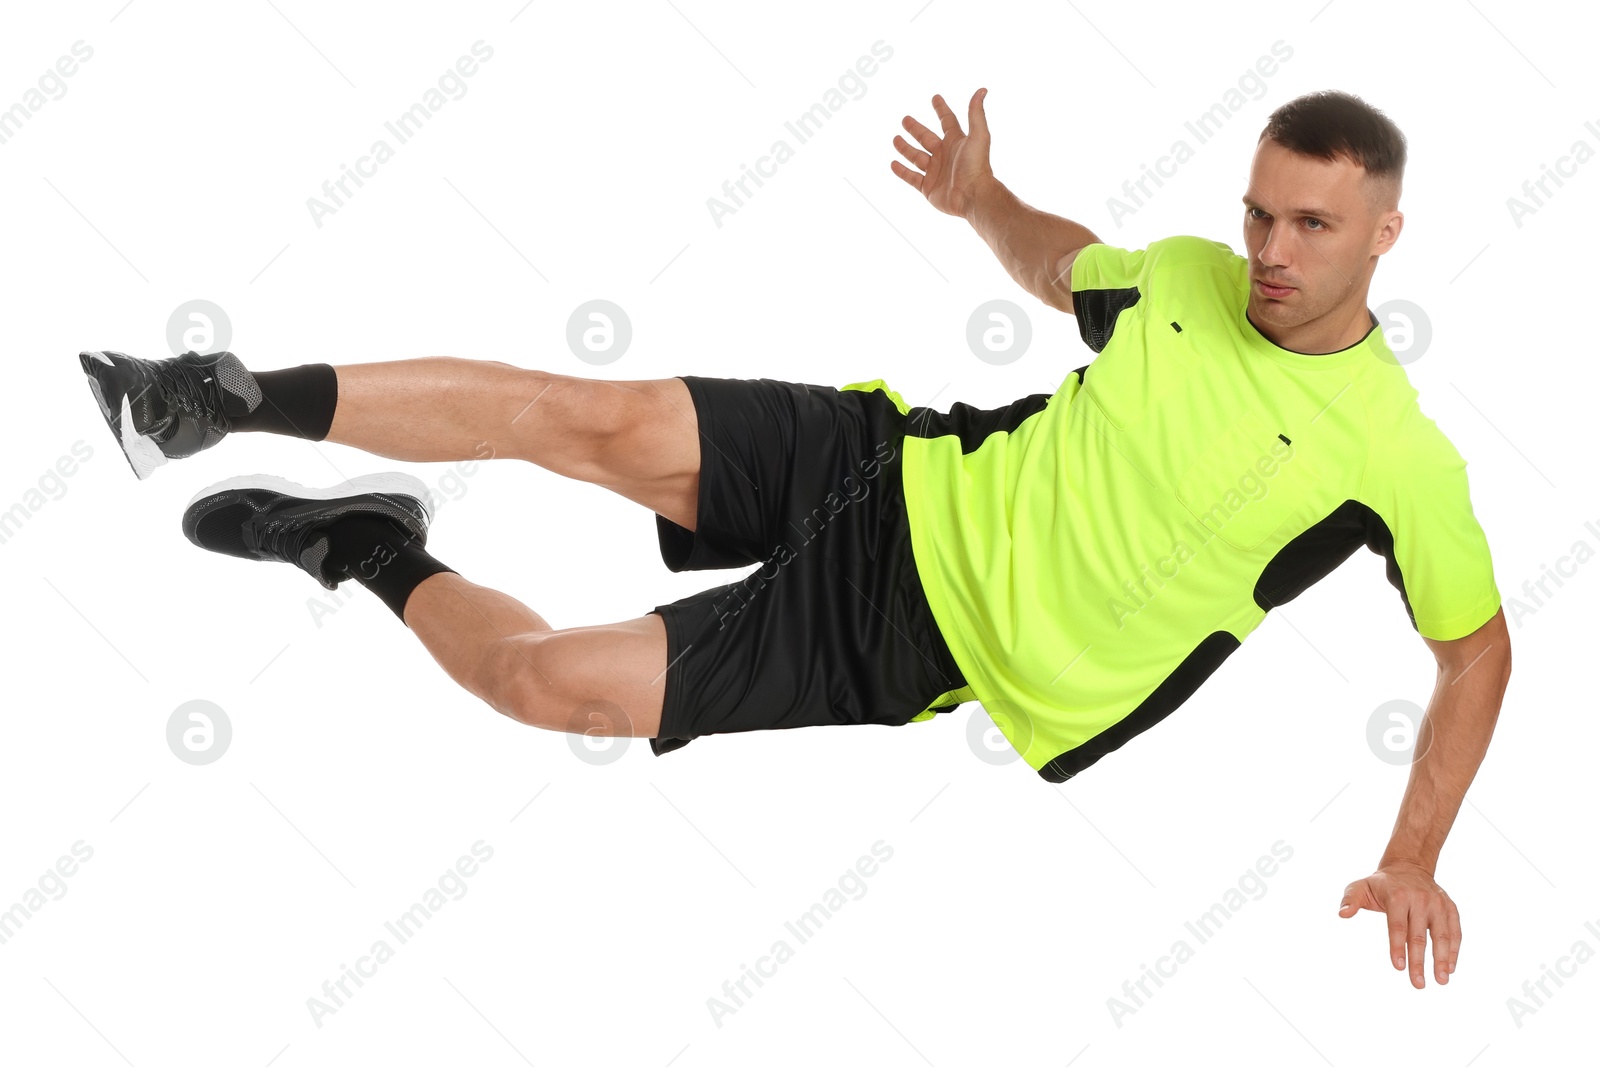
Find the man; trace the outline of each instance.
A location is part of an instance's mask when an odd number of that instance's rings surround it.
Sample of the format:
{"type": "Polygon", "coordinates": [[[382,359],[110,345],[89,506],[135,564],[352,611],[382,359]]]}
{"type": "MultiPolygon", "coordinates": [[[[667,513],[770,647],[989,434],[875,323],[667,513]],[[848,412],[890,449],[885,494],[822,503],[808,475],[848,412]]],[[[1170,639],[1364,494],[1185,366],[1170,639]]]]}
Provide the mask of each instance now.
{"type": "Polygon", "coordinates": [[[105,351],[79,357],[104,414],[139,476],[243,430],[334,441],[407,462],[513,457],[608,488],[655,511],[660,553],[670,570],[758,566],[743,578],[615,624],[557,630],[515,598],[474,584],[427,552],[428,493],[407,474],[369,476],[316,491],[265,475],[228,480],[199,493],[183,515],[184,533],[200,547],[245,558],[291,562],[330,588],[351,577],[377,594],[459,684],[505,715],[547,729],[647,736],[657,756],[707,734],[845,723],[906,724],[978,699],[1031,767],[1053,783],[1067,780],[1173,711],[1274,607],[1298,595],[1364,543],[1384,556],[1414,625],[1439,658],[1441,673],[1395,833],[1374,875],[1349,886],[1341,911],[1386,910],[1395,958],[1420,988],[1426,935],[1433,931],[1436,980],[1446,982],[1460,944],[1457,910],[1431,877],[1443,839],[1485,750],[1509,670],[1509,648],[1486,543],[1471,511],[1462,459],[1421,411],[1364,301],[1376,260],[1398,237],[1403,140],[1387,120],[1342,94],[1301,99],[1275,112],[1252,163],[1243,258],[1216,242],[1175,236],[1135,252],[1107,247],[1080,225],[1026,208],[992,177],[981,89],[970,104],[970,136],[938,96],[943,138],[905,118],[923,151],[898,138],[894,171],[942,210],[968,218],[1017,280],[1051,306],[1074,314],[1098,361],[1069,375],[1059,390],[992,410],[912,408],[882,380],[833,386],[690,376],[610,383],[457,358],[250,371],[231,353],[148,362],[105,351]]]}

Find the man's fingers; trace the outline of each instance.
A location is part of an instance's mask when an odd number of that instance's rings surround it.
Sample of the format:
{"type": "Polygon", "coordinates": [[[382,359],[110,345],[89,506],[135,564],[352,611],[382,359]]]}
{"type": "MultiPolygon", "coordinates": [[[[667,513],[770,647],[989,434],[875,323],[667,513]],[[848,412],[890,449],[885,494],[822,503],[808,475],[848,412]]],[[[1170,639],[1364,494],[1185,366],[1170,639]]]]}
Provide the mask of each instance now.
{"type": "Polygon", "coordinates": [[[920,151],[914,148],[903,138],[897,135],[893,142],[895,146],[905,158],[926,174],[932,157],[928,153],[920,151]]]}
{"type": "Polygon", "coordinates": [[[934,108],[940,119],[943,131],[947,136],[952,135],[960,136],[962,132],[956,117],[940,95],[935,95],[932,99],[934,108]]]}
{"type": "Polygon", "coordinates": [[[1450,926],[1451,945],[1446,969],[1452,974],[1455,970],[1461,942],[1462,935],[1458,909],[1452,900],[1446,897],[1450,926]]]}
{"type": "Polygon", "coordinates": [[[930,152],[937,150],[942,140],[910,115],[904,117],[902,124],[905,129],[912,134],[923,148],[930,152]]]}
{"type": "Polygon", "coordinates": [[[1387,927],[1391,961],[1395,969],[1404,970],[1406,963],[1406,950],[1407,924],[1405,911],[1397,907],[1387,914],[1387,927]]]}
{"type": "Polygon", "coordinates": [[[898,161],[891,161],[891,169],[897,175],[918,191],[922,192],[922,175],[912,170],[898,161]]]}
{"type": "Polygon", "coordinates": [[[1370,899],[1370,894],[1367,888],[1365,879],[1349,884],[1344,894],[1340,907],[1341,916],[1347,918],[1355,914],[1364,907],[1373,910],[1378,910],[1370,899]]]}
{"type": "Polygon", "coordinates": [[[1411,981],[1415,987],[1422,988],[1425,984],[1424,972],[1430,917],[1426,902],[1413,903],[1406,911],[1407,945],[1411,981]]]}
{"type": "Polygon", "coordinates": [[[1448,961],[1452,948],[1451,927],[1447,902],[1439,901],[1430,910],[1429,930],[1432,941],[1434,980],[1441,985],[1448,983],[1448,961]]]}
{"type": "Polygon", "coordinates": [[[969,103],[969,127],[973,137],[988,136],[988,129],[985,114],[983,110],[983,101],[986,96],[987,88],[980,88],[974,95],[969,103]]]}

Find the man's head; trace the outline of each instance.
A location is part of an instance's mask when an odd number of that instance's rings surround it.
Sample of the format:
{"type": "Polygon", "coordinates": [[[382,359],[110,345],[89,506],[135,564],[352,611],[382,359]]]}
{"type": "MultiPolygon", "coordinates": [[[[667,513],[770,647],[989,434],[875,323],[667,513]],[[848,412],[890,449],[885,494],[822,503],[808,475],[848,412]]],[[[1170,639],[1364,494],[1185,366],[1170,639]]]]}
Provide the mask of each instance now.
{"type": "Polygon", "coordinates": [[[1339,325],[1357,315],[1364,326],[1367,291],[1377,256],[1387,251],[1398,237],[1404,219],[1398,209],[1407,145],[1399,128],[1379,111],[1349,93],[1327,90],[1299,96],[1273,111],[1259,139],[1244,197],[1244,241],[1252,280],[1249,308],[1252,320],[1264,328],[1291,329],[1332,314],[1328,322],[1339,325]],[[1291,291],[1275,296],[1264,292],[1258,282],[1291,287],[1291,291]]]}

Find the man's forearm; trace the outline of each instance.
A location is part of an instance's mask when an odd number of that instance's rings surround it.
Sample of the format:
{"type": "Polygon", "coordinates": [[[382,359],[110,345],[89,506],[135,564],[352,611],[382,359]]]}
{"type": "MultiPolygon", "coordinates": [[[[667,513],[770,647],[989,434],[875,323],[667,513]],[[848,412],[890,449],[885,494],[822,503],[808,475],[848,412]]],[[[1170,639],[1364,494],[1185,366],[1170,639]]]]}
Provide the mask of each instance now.
{"type": "Polygon", "coordinates": [[[1056,278],[1056,264],[1070,251],[1101,240],[1083,225],[1027,206],[996,179],[990,179],[975,192],[966,212],[966,218],[994,252],[1007,272],[1025,289],[1050,306],[1062,310],[1071,310],[1071,279],[1056,278]]]}
{"type": "Polygon", "coordinates": [[[1394,830],[1379,867],[1395,862],[1416,863],[1433,875],[1442,846],[1489,745],[1509,676],[1509,657],[1488,652],[1472,663],[1441,670],[1425,717],[1417,732],[1415,750],[1422,755],[1414,760],[1394,830]]]}

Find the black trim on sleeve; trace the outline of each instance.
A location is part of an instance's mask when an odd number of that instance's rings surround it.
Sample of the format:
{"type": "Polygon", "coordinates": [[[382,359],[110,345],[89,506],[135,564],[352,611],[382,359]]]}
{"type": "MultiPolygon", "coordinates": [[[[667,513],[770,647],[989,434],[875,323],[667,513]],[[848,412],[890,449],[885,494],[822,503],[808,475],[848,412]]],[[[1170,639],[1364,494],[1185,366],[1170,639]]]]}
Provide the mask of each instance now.
{"type": "Polygon", "coordinates": [[[1369,506],[1355,500],[1347,500],[1330,514],[1286,544],[1264,568],[1254,591],[1255,602],[1265,611],[1289,602],[1335,569],[1363,545],[1384,558],[1387,580],[1399,592],[1413,630],[1418,629],[1400,568],[1395,555],[1393,534],[1385,520],[1369,506]]]}
{"type": "Polygon", "coordinates": [[[1118,317],[1122,311],[1137,304],[1141,297],[1138,287],[1115,289],[1087,289],[1073,291],[1072,298],[1081,338],[1088,347],[1098,354],[1110,340],[1118,317]]]}

